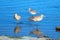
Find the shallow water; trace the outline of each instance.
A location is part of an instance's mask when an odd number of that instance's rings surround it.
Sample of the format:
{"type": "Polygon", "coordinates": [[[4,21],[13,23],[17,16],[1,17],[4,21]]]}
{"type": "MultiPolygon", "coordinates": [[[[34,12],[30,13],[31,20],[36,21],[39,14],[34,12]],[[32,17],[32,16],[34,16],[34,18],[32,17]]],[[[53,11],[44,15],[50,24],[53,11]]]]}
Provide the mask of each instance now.
{"type": "MultiPolygon", "coordinates": [[[[38,22],[39,27],[38,25],[38,27],[41,32],[42,30],[43,35],[46,35],[50,38],[60,38],[60,32],[56,32],[56,26],[60,26],[60,0],[0,0],[0,35],[13,36],[36,36],[34,35],[30,35],[29,32],[36,29],[36,26],[32,27],[34,26],[29,26],[28,22],[29,24],[28,19],[31,15],[32,16],[28,11],[28,9],[27,11],[28,7],[32,7],[31,8],[38,11],[40,13],[35,14],[38,15],[43,14],[47,17],[45,18],[40,22],[38,22]],[[21,14],[22,18],[22,19],[18,21],[21,22],[26,22],[22,24],[20,24],[20,25],[22,29],[20,30],[22,31],[17,34],[18,35],[14,34],[14,29],[17,25],[16,24],[17,21],[13,18],[13,16],[16,11],[20,16],[21,14]]],[[[34,22],[31,24],[35,24],[35,22],[34,22]]]]}
{"type": "Polygon", "coordinates": [[[0,36],[0,40],[46,40],[51,38],[42,38],[30,37],[26,36],[19,38],[15,38],[4,36],[0,36]]]}

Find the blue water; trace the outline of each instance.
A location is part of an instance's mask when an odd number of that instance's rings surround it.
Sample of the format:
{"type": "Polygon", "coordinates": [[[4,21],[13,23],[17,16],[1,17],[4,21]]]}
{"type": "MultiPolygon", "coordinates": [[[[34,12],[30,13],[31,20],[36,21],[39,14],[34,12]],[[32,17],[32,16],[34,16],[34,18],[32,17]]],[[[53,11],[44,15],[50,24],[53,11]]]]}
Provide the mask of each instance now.
{"type": "Polygon", "coordinates": [[[38,15],[43,14],[47,17],[45,18],[40,22],[37,23],[41,26],[38,26],[39,30],[42,31],[43,35],[46,35],[50,37],[51,38],[59,38],[60,36],[60,32],[56,32],[56,26],[60,26],[60,0],[0,0],[0,35],[14,36],[33,36],[34,35],[29,35],[29,32],[36,28],[37,27],[28,26],[28,19],[31,15],[28,11],[27,9],[30,7],[33,9],[39,11],[37,12],[41,12],[36,14],[38,15]],[[25,24],[20,24],[21,28],[20,34],[19,32],[17,35],[14,34],[14,29],[16,26],[16,22],[17,22],[13,17],[15,12],[16,12],[23,17],[21,18],[20,22],[25,22],[25,24]]]}

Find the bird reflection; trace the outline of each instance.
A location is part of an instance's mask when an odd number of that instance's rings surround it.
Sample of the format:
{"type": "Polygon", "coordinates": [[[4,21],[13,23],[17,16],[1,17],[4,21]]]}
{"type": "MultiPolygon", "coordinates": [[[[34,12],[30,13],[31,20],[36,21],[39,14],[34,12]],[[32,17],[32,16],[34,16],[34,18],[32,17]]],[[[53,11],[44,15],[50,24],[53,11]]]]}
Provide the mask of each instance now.
{"type": "Polygon", "coordinates": [[[15,26],[14,33],[17,34],[20,32],[21,29],[18,25],[16,28],[15,26]]]}
{"type": "Polygon", "coordinates": [[[36,34],[40,37],[43,37],[42,32],[37,29],[35,30],[30,32],[30,34],[36,34]]]}

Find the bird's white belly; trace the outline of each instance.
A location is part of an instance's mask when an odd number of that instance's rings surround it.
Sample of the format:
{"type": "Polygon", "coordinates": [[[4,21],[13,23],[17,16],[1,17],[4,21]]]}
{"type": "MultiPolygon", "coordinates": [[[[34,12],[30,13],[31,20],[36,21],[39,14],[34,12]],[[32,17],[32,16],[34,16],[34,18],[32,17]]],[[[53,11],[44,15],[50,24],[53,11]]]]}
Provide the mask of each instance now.
{"type": "Polygon", "coordinates": [[[43,19],[41,18],[42,19],[36,18],[31,20],[36,21],[41,21],[43,19]]]}
{"type": "Polygon", "coordinates": [[[36,14],[36,12],[31,12],[31,14],[36,14]]]}
{"type": "Polygon", "coordinates": [[[18,20],[21,18],[18,16],[16,16],[15,19],[18,20]]]}

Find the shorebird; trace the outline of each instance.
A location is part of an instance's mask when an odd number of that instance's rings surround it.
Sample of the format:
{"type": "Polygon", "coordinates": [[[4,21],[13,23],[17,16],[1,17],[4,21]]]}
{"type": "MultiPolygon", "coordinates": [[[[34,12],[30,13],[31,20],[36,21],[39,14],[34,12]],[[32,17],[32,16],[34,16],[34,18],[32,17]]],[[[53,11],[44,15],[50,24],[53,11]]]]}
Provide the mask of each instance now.
{"type": "Polygon", "coordinates": [[[21,18],[20,14],[19,16],[17,12],[16,14],[15,12],[14,17],[17,22],[17,24],[21,24],[22,23],[18,21],[21,19],[21,18]]]}
{"type": "Polygon", "coordinates": [[[35,10],[30,9],[32,8],[28,8],[29,13],[31,13],[33,15],[37,14],[37,11],[35,10]]]}
{"type": "Polygon", "coordinates": [[[14,33],[16,34],[19,33],[21,28],[18,26],[14,29],[14,33]]]}
{"type": "Polygon", "coordinates": [[[20,20],[21,18],[21,16],[16,13],[15,12],[14,17],[16,20],[20,20]]]}
{"type": "Polygon", "coordinates": [[[29,19],[36,22],[38,22],[43,20],[43,17],[46,17],[42,14],[39,16],[34,16],[29,19]]]}

